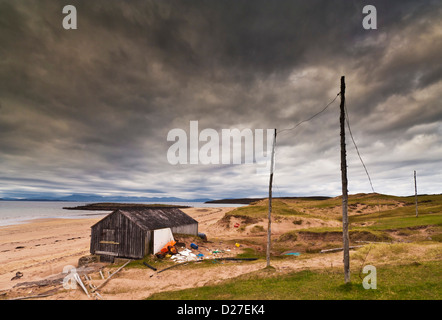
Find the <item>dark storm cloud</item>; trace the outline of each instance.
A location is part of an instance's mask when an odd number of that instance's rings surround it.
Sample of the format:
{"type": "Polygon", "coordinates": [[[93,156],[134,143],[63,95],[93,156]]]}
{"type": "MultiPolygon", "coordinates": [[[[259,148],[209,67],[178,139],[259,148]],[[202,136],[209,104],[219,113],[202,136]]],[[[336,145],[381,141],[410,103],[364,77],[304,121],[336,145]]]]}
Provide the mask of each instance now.
{"type": "MultiPolygon", "coordinates": [[[[440,142],[440,122],[442,118],[440,99],[442,69],[439,56],[442,49],[440,30],[441,5],[436,1],[370,1],[378,10],[378,29],[369,31],[362,29],[362,1],[66,1],[4,1],[0,2],[0,140],[1,174],[6,177],[1,191],[6,191],[16,176],[14,188],[30,186],[62,188],[82,192],[118,192],[136,194],[162,191],[173,194],[212,196],[258,195],[254,185],[265,186],[267,178],[255,176],[254,169],[241,166],[172,166],[167,161],[167,132],[175,127],[188,130],[189,120],[198,120],[201,128],[287,128],[317,112],[338,93],[340,75],[347,77],[347,104],[356,138],[370,165],[379,166],[384,172],[395,166],[409,168],[407,156],[416,144],[431,147],[428,157],[411,157],[410,162],[428,167],[441,150],[430,146],[440,142]],[[75,4],[78,14],[78,30],[64,30],[61,26],[63,5],[75,4]],[[381,166],[374,160],[380,157],[393,164],[381,166]],[[411,129],[421,126],[418,133],[411,129]]],[[[330,165],[320,161],[326,155],[330,161],[338,161],[333,154],[338,145],[336,103],[319,118],[280,138],[278,163],[282,174],[290,178],[292,165],[296,164],[300,174],[315,187],[308,188],[307,193],[336,193],[335,185],[318,168],[330,165]]],[[[289,194],[307,189],[282,178],[281,189],[289,194]]]]}

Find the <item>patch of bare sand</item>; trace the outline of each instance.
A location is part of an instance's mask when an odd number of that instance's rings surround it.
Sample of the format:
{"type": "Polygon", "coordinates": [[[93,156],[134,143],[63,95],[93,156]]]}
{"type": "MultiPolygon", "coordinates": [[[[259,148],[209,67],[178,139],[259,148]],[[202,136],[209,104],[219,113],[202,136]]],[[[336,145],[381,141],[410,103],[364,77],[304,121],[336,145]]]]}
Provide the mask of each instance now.
{"type": "Polygon", "coordinates": [[[221,218],[223,218],[226,213],[235,209],[235,207],[220,207],[218,208],[192,208],[180,209],[184,212],[193,218],[198,221],[198,227],[199,231],[205,233],[209,231],[210,227],[217,223],[221,218]]]}
{"type": "MultiPolygon", "coordinates": [[[[132,300],[143,299],[155,293],[194,288],[209,285],[214,285],[223,281],[264,269],[266,264],[263,260],[256,262],[229,262],[211,267],[195,265],[178,267],[157,275],[151,269],[126,269],[108,283],[100,292],[104,299],[132,300]]],[[[362,267],[361,262],[378,266],[389,263],[393,254],[400,263],[409,263],[415,261],[422,261],[440,258],[441,250],[441,245],[437,243],[430,243],[423,246],[416,244],[397,244],[392,246],[379,243],[372,248],[366,247],[356,250],[351,250],[351,268],[355,273],[362,267]],[[367,250],[371,250],[368,256],[367,250]]],[[[271,265],[275,268],[276,275],[305,270],[336,270],[336,268],[343,268],[342,252],[311,255],[307,258],[303,256],[271,261],[271,265]]],[[[86,299],[86,295],[79,290],[69,290],[44,299],[86,299]]],[[[95,280],[94,284],[99,285],[103,280],[95,280]]]]}
{"type": "Polygon", "coordinates": [[[19,225],[0,227],[0,290],[4,290],[12,288],[16,283],[24,281],[33,281],[45,278],[56,273],[62,272],[64,266],[69,265],[76,266],[79,258],[89,253],[90,233],[90,226],[99,219],[48,219],[36,220],[29,223],[19,225]],[[17,280],[10,281],[18,271],[23,272],[23,277],[17,280]]]}
{"type": "MultiPolygon", "coordinates": [[[[124,270],[109,282],[99,291],[104,299],[113,300],[133,300],[144,299],[155,293],[179,290],[217,284],[225,280],[230,279],[264,269],[267,264],[263,261],[257,262],[227,262],[211,267],[199,267],[198,265],[178,267],[158,274],[149,269],[128,269],[124,270]]],[[[307,269],[317,269],[342,266],[342,255],[336,254],[330,254],[328,255],[318,256],[311,259],[292,259],[281,261],[272,261],[271,265],[275,268],[277,272],[282,273],[307,269]]],[[[85,299],[85,294],[78,290],[66,290],[54,296],[43,299],[85,299]]],[[[99,285],[103,280],[94,280],[94,284],[99,285]]]]}
{"type": "Polygon", "coordinates": [[[142,299],[147,297],[154,293],[165,291],[179,290],[189,288],[194,288],[217,283],[224,280],[236,277],[243,274],[258,270],[263,267],[263,263],[243,263],[228,262],[212,267],[185,266],[169,270],[151,277],[150,276],[153,272],[145,270],[128,270],[123,276],[109,284],[103,291],[103,295],[108,299],[142,299]]]}
{"type": "MultiPolygon", "coordinates": [[[[303,214],[315,216],[325,219],[339,219],[342,215],[342,205],[332,205],[324,207],[317,207],[318,201],[310,201],[291,199],[278,200],[283,202],[293,209],[303,213],[303,214]]],[[[349,216],[354,216],[370,214],[390,210],[407,205],[404,202],[391,200],[379,200],[379,203],[366,204],[358,203],[350,203],[348,206],[348,212],[349,216]]],[[[268,204],[267,200],[261,200],[258,205],[266,205],[268,204]]],[[[330,200],[340,200],[341,197],[331,198],[330,200]]]]}
{"type": "MultiPolygon", "coordinates": [[[[228,239],[238,239],[263,235],[267,234],[268,223],[268,219],[258,219],[258,222],[249,223],[240,217],[231,216],[228,221],[218,221],[207,226],[207,230],[208,234],[217,235],[217,237],[225,237],[228,239]]],[[[271,228],[272,232],[272,236],[277,237],[287,232],[297,230],[309,228],[328,227],[341,227],[342,223],[335,220],[322,220],[317,218],[303,217],[277,217],[272,219],[272,223],[271,228]]]]}

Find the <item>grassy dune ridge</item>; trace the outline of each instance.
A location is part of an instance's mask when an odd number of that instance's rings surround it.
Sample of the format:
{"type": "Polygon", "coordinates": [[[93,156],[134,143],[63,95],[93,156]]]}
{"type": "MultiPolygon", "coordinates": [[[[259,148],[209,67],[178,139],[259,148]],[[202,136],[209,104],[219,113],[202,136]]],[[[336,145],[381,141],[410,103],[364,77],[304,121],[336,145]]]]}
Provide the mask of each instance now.
{"type": "MultiPolygon", "coordinates": [[[[350,234],[360,232],[371,233],[380,240],[389,236],[381,231],[405,228],[411,229],[426,226],[433,226],[436,234],[442,232],[442,195],[425,195],[418,198],[419,217],[415,218],[415,197],[401,197],[372,194],[358,194],[349,196],[349,226],[350,234]]],[[[292,217],[295,224],[305,218],[314,218],[326,221],[342,221],[341,197],[318,201],[302,200],[281,200],[275,199],[272,203],[272,216],[275,220],[292,217]]],[[[241,207],[229,212],[226,216],[243,217],[248,217],[256,219],[266,219],[268,212],[268,200],[263,200],[245,207],[241,207]]],[[[334,232],[342,232],[341,227],[326,227],[312,228],[307,225],[305,229],[289,232],[294,233],[311,232],[321,233],[334,232]]],[[[439,239],[438,234],[435,239],[439,239]]]]}
{"type": "MultiPolygon", "coordinates": [[[[351,285],[343,285],[343,269],[333,266],[331,255],[319,253],[320,249],[342,247],[341,207],[342,199],[338,197],[324,200],[298,199],[274,199],[272,218],[275,226],[286,224],[280,233],[272,232],[272,262],[276,265],[280,263],[293,264],[303,262],[305,266],[301,271],[282,272],[279,267],[263,269],[212,285],[178,291],[155,294],[149,299],[442,299],[442,195],[423,195],[418,197],[419,217],[415,216],[415,197],[400,197],[376,194],[358,194],[349,196],[350,244],[363,246],[350,252],[352,280],[351,285]],[[365,290],[362,285],[362,267],[369,264],[374,265],[377,269],[377,280],[378,286],[376,290],[365,290]],[[284,250],[301,251],[300,257],[283,256],[284,250]],[[330,265],[320,267],[312,262],[322,260],[330,265]]],[[[230,220],[241,221],[241,227],[236,232],[243,236],[242,243],[248,245],[247,255],[259,257],[264,262],[266,225],[268,210],[268,200],[260,200],[248,206],[237,208],[227,213],[222,222],[227,227],[230,220]]],[[[343,253],[335,253],[335,260],[343,253]]]]}

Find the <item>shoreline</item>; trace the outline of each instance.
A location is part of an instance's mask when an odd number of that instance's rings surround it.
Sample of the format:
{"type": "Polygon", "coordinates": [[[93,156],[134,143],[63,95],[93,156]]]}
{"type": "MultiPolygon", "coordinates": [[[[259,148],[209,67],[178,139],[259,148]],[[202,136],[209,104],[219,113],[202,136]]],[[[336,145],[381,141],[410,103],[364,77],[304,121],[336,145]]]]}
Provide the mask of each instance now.
{"type": "MultiPolygon", "coordinates": [[[[37,218],[10,225],[0,226],[0,293],[10,291],[17,283],[32,281],[39,281],[60,274],[66,266],[78,267],[78,261],[81,257],[89,255],[90,244],[91,226],[103,218],[101,216],[96,216],[69,218],[64,217],[50,218],[37,218]],[[20,271],[24,276],[15,280],[10,280],[20,271]]],[[[199,230],[205,232],[210,225],[222,217],[225,213],[235,207],[208,208],[195,208],[181,209],[199,221],[199,230]]]]}
{"type": "Polygon", "coordinates": [[[79,218],[75,219],[55,218],[41,218],[29,220],[19,224],[0,226],[0,291],[6,290],[10,289],[19,282],[39,280],[57,273],[61,273],[64,267],[68,265],[77,266],[79,257],[89,254],[90,231],[90,227],[101,218],[95,217],[93,218],[79,218]],[[16,280],[11,280],[17,272],[23,273],[23,277],[16,280]]]}
{"type": "MultiPolygon", "coordinates": [[[[0,300],[26,296],[33,296],[55,290],[55,294],[43,299],[56,300],[85,300],[89,299],[81,289],[73,290],[64,290],[58,282],[58,287],[50,285],[25,285],[29,283],[39,283],[66,278],[62,271],[69,267],[78,268],[79,259],[90,255],[90,244],[91,226],[102,218],[80,218],[75,219],[53,218],[34,219],[23,224],[0,227],[0,300]],[[15,279],[17,272],[24,275],[15,279]]],[[[324,254],[313,250],[340,247],[342,237],[330,237],[330,231],[343,225],[336,219],[339,215],[338,210],[332,205],[325,214],[322,207],[302,216],[301,224],[297,212],[290,218],[279,219],[272,225],[273,239],[281,239],[274,248],[276,255],[283,255],[286,248],[300,253],[301,257],[290,257],[283,259],[274,259],[272,264],[280,274],[307,269],[343,268],[342,252],[332,252],[324,254]],[[323,232],[304,232],[306,228],[324,228],[323,232]],[[294,242],[292,237],[282,241],[283,234],[298,236],[294,242]]],[[[158,292],[199,287],[257,271],[265,268],[265,263],[262,259],[255,262],[243,263],[220,263],[214,268],[188,268],[168,274],[154,274],[150,268],[138,267],[123,269],[100,293],[105,299],[128,300],[144,299],[158,292]],[[177,274],[182,281],[176,282],[177,274]]],[[[220,249],[228,251],[227,255],[252,252],[262,257],[265,250],[265,221],[256,222],[241,230],[234,225],[245,222],[231,214],[226,224],[225,214],[236,207],[220,207],[216,208],[199,207],[182,210],[198,222],[198,231],[207,234],[209,243],[199,243],[203,255],[209,255],[220,249]]],[[[441,234],[435,219],[430,226],[421,227],[421,222],[415,223],[419,228],[403,226],[399,217],[395,229],[386,229],[373,239],[370,231],[366,234],[361,232],[357,242],[377,243],[377,237],[386,236],[392,242],[375,244],[370,254],[369,262],[374,265],[407,263],[440,260],[440,243],[436,237],[441,234]]],[[[353,261],[358,265],[367,258],[367,251],[372,249],[371,245],[360,252],[351,252],[353,261]]],[[[361,216],[356,210],[360,209],[367,214],[374,213],[373,208],[361,204],[353,208],[353,217],[361,216]]],[[[116,270],[111,266],[97,263],[94,267],[103,268],[104,272],[112,272],[116,270]]],[[[102,279],[96,271],[91,276],[95,285],[99,285],[102,279]]],[[[387,211],[405,207],[403,203],[398,201],[395,205],[388,206],[387,211]]],[[[432,213],[422,219],[433,218],[432,213]]]]}
{"type": "Polygon", "coordinates": [[[75,222],[84,221],[88,221],[92,219],[98,219],[97,216],[92,217],[90,218],[82,217],[78,216],[80,217],[53,217],[33,218],[25,220],[23,220],[18,223],[11,224],[5,225],[0,225],[0,231],[4,229],[19,227],[29,225],[35,224],[36,225],[48,223],[54,223],[64,221],[70,221],[75,222]]]}
{"type": "Polygon", "coordinates": [[[214,208],[233,207],[244,206],[239,204],[217,204],[195,203],[191,205],[182,203],[163,203],[159,204],[149,203],[92,203],[66,202],[60,201],[56,202],[44,201],[45,202],[36,201],[37,207],[33,204],[29,204],[29,201],[5,201],[7,205],[0,203],[0,228],[13,225],[19,225],[40,219],[70,219],[103,217],[117,209],[122,209],[122,207],[140,208],[152,207],[152,205],[164,207],[173,206],[181,209],[204,208],[214,208]],[[43,206],[38,205],[43,203],[43,206]],[[15,206],[17,202],[19,205],[15,206]]]}
{"type": "Polygon", "coordinates": [[[104,217],[112,212],[102,213],[94,213],[84,213],[73,216],[48,217],[44,217],[26,218],[22,220],[14,219],[8,220],[7,224],[0,224],[0,230],[10,227],[42,222],[56,220],[69,220],[67,221],[76,220],[83,220],[96,219],[100,217],[104,217]]]}

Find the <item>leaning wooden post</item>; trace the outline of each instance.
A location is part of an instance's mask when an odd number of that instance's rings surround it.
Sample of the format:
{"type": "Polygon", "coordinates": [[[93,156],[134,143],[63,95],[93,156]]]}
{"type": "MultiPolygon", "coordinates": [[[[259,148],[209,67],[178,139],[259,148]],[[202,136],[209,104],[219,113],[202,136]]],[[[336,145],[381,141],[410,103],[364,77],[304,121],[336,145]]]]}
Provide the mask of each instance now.
{"type": "Polygon", "coordinates": [[[414,177],[415,193],[415,205],[416,217],[418,217],[418,203],[417,188],[416,175],[416,171],[414,171],[414,177]]]}
{"type": "Polygon", "coordinates": [[[276,139],[277,130],[275,128],[274,131],[274,136],[272,149],[271,160],[270,174],[269,189],[269,199],[268,218],[268,222],[267,239],[267,243],[266,258],[267,262],[266,266],[269,267],[270,265],[270,260],[271,238],[271,223],[272,201],[272,188],[273,178],[274,162],[274,158],[276,139]]]}
{"type": "Polygon", "coordinates": [[[118,268],[115,272],[110,275],[109,276],[106,280],[97,287],[91,290],[92,293],[98,290],[104,286],[113,276],[119,272],[128,264],[133,260],[129,259],[125,264],[118,268]]]}
{"type": "Polygon", "coordinates": [[[344,271],[345,283],[350,283],[350,266],[349,251],[348,210],[348,190],[347,169],[346,156],[345,133],[345,78],[343,75],[341,78],[341,89],[340,94],[341,98],[340,109],[340,116],[341,156],[341,169],[342,191],[342,198],[343,232],[343,253],[344,271]]]}

